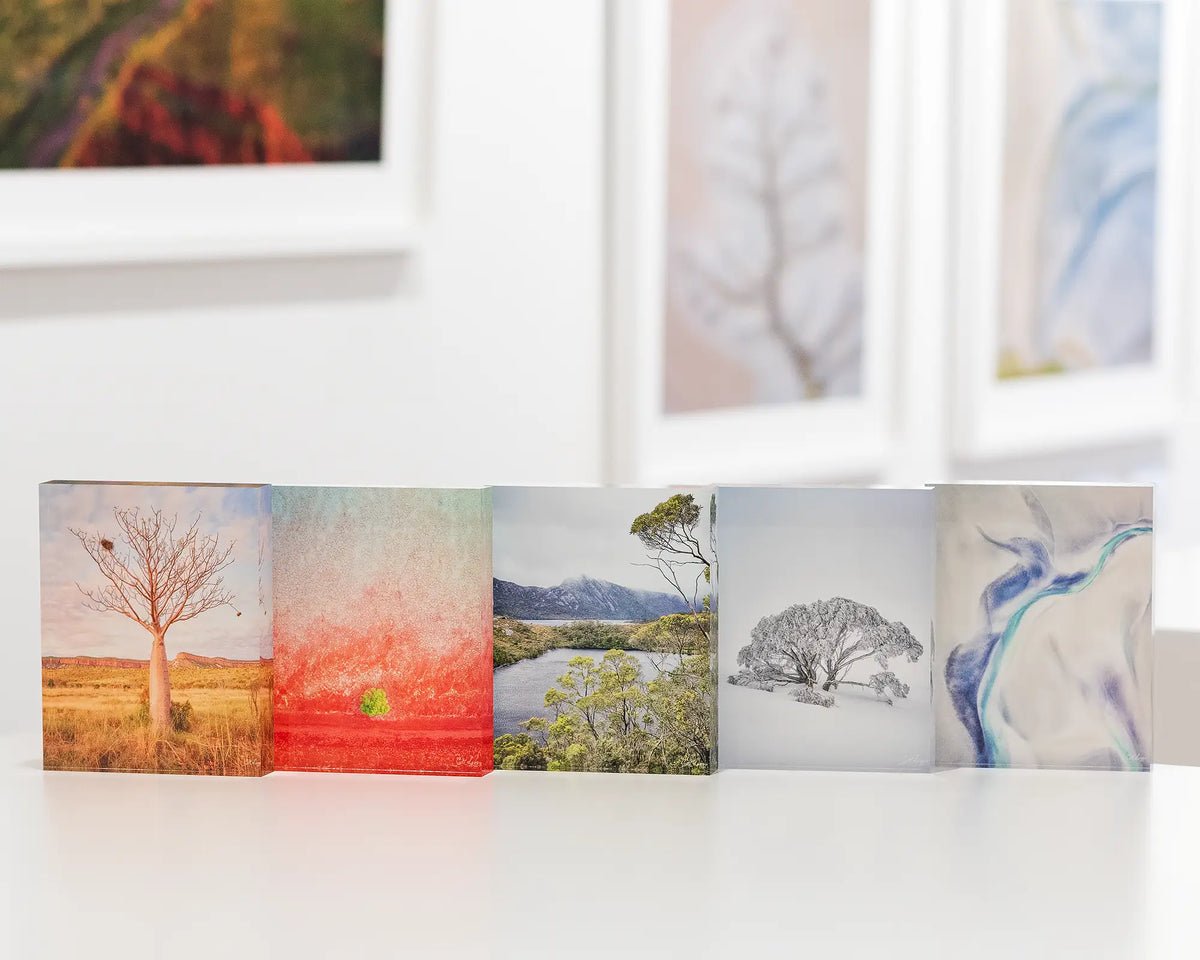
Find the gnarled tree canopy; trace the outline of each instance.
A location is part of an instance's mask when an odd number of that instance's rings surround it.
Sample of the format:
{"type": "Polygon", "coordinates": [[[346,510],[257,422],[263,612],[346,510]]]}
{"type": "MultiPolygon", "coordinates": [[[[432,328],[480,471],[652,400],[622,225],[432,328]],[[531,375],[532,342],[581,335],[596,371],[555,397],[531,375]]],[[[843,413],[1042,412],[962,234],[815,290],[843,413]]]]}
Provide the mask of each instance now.
{"type": "Polygon", "coordinates": [[[916,663],[924,649],[902,622],[886,620],[874,607],[844,598],[837,597],[805,604],[794,604],[777,614],[763,617],[752,631],[750,643],[741,649],[736,660],[742,669],[728,679],[734,684],[769,690],[790,683],[805,689],[798,700],[830,706],[833,698],[813,695],[817,686],[827,692],[843,684],[869,688],[891,703],[891,696],[906,697],[910,688],[887,669],[889,661],[900,656],[916,663]],[[883,669],[862,682],[846,679],[853,666],[871,659],[883,669]]]}

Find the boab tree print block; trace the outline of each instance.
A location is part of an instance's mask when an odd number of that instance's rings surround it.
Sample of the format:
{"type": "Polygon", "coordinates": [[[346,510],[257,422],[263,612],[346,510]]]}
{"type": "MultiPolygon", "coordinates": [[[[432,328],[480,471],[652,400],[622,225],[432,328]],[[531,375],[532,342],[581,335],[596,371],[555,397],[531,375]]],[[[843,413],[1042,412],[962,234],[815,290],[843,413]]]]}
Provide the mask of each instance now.
{"type": "Polygon", "coordinates": [[[713,600],[715,561],[711,532],[712,490],[494,488],[493,660],[495,667],[495,765],[497,769],[692,774],[707,774],[715,768],[714,655],[713,600]]]}
{"type": "Polygon", "coordinates": [[[276,641],[276,769],[481,775],[491,769],[492,694],[491,655],[491,512],[489,491],[385,488],[276,487],[274,499],[276,641]]]}
{"type": "Polygon", "coordinates": [[[1151,761],[1152,589],[1152,489],[1147,487],[955,485],[937,487],[936,748],[938,765],[1147,769],[1151,761]]]}
{"type": "Polygon", "coordinates": [[[270,487],[262,485],[180,485],[57,481],[40,485],[41,604],[42,618],[43,755],[45,768],[256,776],[272,770],[272,619],[270,487]]]}
{"type": "Polygon", "coordinates": [[[721,487],[718,491],[717,514],[721,557],[719,671],[720,754],[722,767],[922,771],[931,768],[933,752],[930,636],[933,612],[933,504],[931,491],[721,487]]]}

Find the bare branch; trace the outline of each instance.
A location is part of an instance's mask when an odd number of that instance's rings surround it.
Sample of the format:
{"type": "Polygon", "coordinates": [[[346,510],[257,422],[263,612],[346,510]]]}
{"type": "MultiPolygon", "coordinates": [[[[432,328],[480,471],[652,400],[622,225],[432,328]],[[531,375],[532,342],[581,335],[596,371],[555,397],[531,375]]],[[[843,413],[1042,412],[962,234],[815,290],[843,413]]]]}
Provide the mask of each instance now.
{"type": "Polygon", "coordinates": [[[71,530],[108,584],[96,588],[77,584],[88,610],[120,613],[160,637],[171,625],[192,619],[207,611],[223,605],[233,606],[234,595],[225,585],[221,573],[233,563],[234,543],[222,544],[218,535],[205,536],[200,533],[200,514],[177,536],[178,516],[167,517],[157,508],[144,515],[137,507],[114,509],[113,514],[118,534],[113,538],[72,528],[71,530]]]}

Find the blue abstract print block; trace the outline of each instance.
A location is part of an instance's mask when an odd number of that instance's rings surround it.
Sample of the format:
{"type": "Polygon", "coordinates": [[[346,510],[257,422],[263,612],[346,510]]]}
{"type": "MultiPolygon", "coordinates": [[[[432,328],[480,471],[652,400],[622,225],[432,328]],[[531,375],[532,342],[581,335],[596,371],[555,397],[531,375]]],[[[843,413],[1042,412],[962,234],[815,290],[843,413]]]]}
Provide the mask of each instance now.
{"type": "Polygon", "coordinates": [[[1152,489],[1140,487],[1035,486],[938,486],[937,491],[937,600],[934,673],[937,726],[936,753],[939,765],[1089,768],[1143,770],[1151,763],[1152,489]]]}

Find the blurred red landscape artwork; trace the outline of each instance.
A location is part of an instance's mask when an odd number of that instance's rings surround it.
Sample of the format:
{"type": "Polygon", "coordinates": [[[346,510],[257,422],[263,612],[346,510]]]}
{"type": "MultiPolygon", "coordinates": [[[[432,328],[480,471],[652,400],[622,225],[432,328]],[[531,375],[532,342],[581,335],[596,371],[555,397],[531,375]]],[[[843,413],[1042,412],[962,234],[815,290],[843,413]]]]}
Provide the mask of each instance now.
{"type": "Polygon", "coordinates": [[[0,169],[336,162],[378,162],[381,156],[385,0],[9,0],[0,7],[0,169]]]}
{"type": "Polygon", "coordinates": [[[431,773],[481,775],[492,769],[492,704],[490,495],[485,491],[366,488],[276,487],[274,493],[275,603],[279,605],[275,631],[275,765],[278,770],[431,773]]]}

